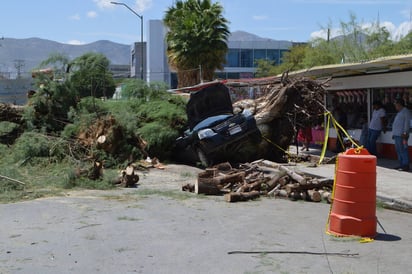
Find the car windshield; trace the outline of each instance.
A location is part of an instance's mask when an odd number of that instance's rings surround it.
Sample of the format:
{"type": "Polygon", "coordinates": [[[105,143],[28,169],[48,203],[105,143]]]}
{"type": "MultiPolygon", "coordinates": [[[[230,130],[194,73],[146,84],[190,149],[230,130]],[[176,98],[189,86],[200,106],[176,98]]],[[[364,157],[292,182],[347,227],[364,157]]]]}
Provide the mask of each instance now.
{"type": "Polygon", "coordinates": [[[199,123],[193,128],[193,131],[199,130],[207,127],[223,120],[225,120],[234,115],[228,114],[221,114],[223,115],[218,115],[209,117],[203,120],[199,123]]]}

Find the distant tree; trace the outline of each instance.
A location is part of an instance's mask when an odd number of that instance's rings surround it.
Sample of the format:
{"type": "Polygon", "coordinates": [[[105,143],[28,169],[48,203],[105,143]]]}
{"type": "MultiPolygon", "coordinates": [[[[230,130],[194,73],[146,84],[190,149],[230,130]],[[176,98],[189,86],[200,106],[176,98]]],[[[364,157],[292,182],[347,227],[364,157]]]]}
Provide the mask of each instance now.
{"type": "Polygon", "coordinates": [[[299,64],[301,68],[308,68],[316,66],[320,66],[329,64],[333,64],[342,63],[345,59],[345,55],[343,47],[342,49],[342,44],[338,41],[329,41],[321,38],[317,38],[311,42],[311,46],[308,46],[306,50],[305,55],[303,59],[303,64],[299,64]]]}
{"type": "Polygon", "coordinates": [[[391,40],[389,31],[384,27],[380,27],[378,23],[372,25],[368,30],[368,35],[366,39],[366,44],[368,47],[368,58],[371,59],[396,54],[396,50],[393,45],[397,44],[391,40]]]}
{"type": "Polygon", "coordinates": [[[101,97],[111,98],[115,91],[115,84],[112,73],[109,70],[109,64],[110,62],[107,57],[99,53],[87,53],[76,58],[70,62],[70,79],[71,87],[75,89],[78,95],[81,97],[91,96],[100,98],[101,97]]]}
{"type": "Polygon", "coordinates": [[[190,86],[198,83],[202,80],[212,80],[216,69],[222,69],[225,62],[225,56],[228,49],[227,40],[229,35],[228,22],[223,16],[223,7],[217,2],[212,4],[211,0],[176,0],[174,5],[168,8],[163,19],[165,26],[169,29],[166,35],[167,47],[167,54],[169,63],[173,69],[177,70],[179,87],[190,86]]]}
{"type": "Polygon", "coordinates": [[[50,66],[52,70],[53,68],[54,77],[58,79],[65,80],[69,72],[70,68],[70,60],[66,55],[58,53],[53,53],[45,60],[40,63],[39,68],[49,67],[50,66]]]}
{"type": "Polygon", "coordinates": [[[304,68],[304,60],[307,53],[310,48],[310,45],[304,44],[306,45],[297,45],[292,47],[289,51],[284,54],[281,65],[282,71],[289,71],[298,70],[304,68]]]}
{"type": "Polygon", "coordinates": [[[340,28],[341,36],[339,40],[341,44],[340,46],[343,53],[345,62],[357,62],[368,59],[366,44],[366,31],[358,21],[355,14],[351,12],[349,22],[340,21],[341,29],[340,28]]]}
{"type": "Polygon", "coordinates": [[[274,62],[269,60],[263,59],[260,59],[256,60],[256,69],[255,76],[258,77],[265,77],[277,74],[276,69],[277,67],[274,62]]]}
{"type": "Polygon", "coordinates": [[[412,53],[412,32],[409,32],[406,36],[400,39],[398,43],[395,44],[393,50],[395,55],[396,54],[408,54],[412,53]]]}
{"type": "Polygon", "coordinates": [[[134,98],[141,99],[147,101],[152,99],[161,97],[167,90],[167,84],[163,82],[153,82],[147,83],[140,79],[127,79],[122,82],[122,90],[121,97],[125,99],[129,99],[134,98]]]}

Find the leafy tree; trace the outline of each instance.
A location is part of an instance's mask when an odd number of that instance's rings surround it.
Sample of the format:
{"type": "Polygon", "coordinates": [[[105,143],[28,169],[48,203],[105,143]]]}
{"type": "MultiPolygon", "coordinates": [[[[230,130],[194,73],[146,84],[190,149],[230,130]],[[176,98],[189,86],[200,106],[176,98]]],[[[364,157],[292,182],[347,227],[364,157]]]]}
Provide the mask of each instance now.
{"type": "Polygon", "coordinates": [[[122,84],[122,98],[128,99],[133,98],[141,99],[146,101],[152,99],[161,97],[167,90],[167,84],[163,82],[153,82],[147,83],[140,79],[126,79],[122,84]]]}
{"type": "Polygon", "coordinates": [[[344,58],[345,54],[343,50],[340,45],[341,45],[339,41],[329,41],[319,38],[312,42],[313,46],[307,48],[306,53],[303,59],[303,64],[296,64],[301,68],[307,68],[324,65],[331,64],[341,63],[344,58]]]}
{"type": "Polygon", "coordinates": [[[384,27],[374,26],[372,26],[372,30],[369,34],[366,41],[368,46],[369,46],[369,58],[376,58],[378,57],[391,55],[395,53],[394,44],[395,43],[390,40],[390,34],[388,30],[384,27]]]}
{"type": "Polygon", "coordinates": [[[225,62],[225,56],[228,49],[227,40],[229,35],[228,22],[222,15],[223,11],[223,7],[218,3],[211,3],[211,0],[176,0],[174,5],[168,8],[163,19],[164,23],[168,28],[168,32],[166,35],[168,60],[171,67],[177,70],[179,87],[190,86],[199,83],[201,79],[208,80],[212,80],[214,73],[216,69],[222,69],[225,62]]]}
{"type": "Polygon", "coordinates": [[[67,114],[72,106],[76,106],[77,102],[76,92],[70,87],[70,83],[55,81],[49,75],[45,74],[46,75],[39,74],[36,80],[36,84],[37,88],[35,93],[31,96],[29,105],[24,109],[24,117],[28,128],[40,130],[49,133],[53,133],[61,131],[68,121],[67,114]]]}
{"type": "Polygon", "coordinates": [[[283,59],[283,63],[279,66],[283,69],[280,73],[284,71],[293,70],[298,70],[304,68],[303,65],[304,59],[309,49],[309,45],[296,45],[291,48],[290,51],[285,53],[283,59]]]}
{"type": "Polygon", "coordinates": [[[103,54],[97,53],[87,53],[74,59],[70,64],[70,69],[71,75],[70,80],[72,88],[74,88],[80,97],[92,96],[93,97],[104,97],[109,98],[113,96],[115,89],[115,83],[112,74],[108,69],[109,61],[103,54]]]}
{"type": "Polygon", "coordinates": [[[278,73],[274,73],[276,67],[273,61],[268,60],[264,59],[259,59],[255,61],[257,65],[255,75],[257,77],[265,77],[278,73]]]}
{"type": "Polygon", "coordinates": [[[401,39],[400,40],[399,42],[395,44],[393,50],[393,54],[407,54],[412,52],[412,32],[409,32],[406,36],[401,39]]]}
{"type": "Polygon", "coordinates": [[[355,62],[368,59],[367,50],[365,47],[366,37],[365,31],[362,27],[361,23],[358,22],[355,14],[351,12],[350,14],[350,18],[349,22],[341,22],[341,34],[340,39],[341,45],[340,45],[344,55],[344,62],[355,62]]]}
{"type": "Polygon", "coordinates": [[[62,54],[58,53],[53,53],[45,60],[40,63],[39,68],[43,68],[48,66],[51,65],[54,73],[54,78],[58,79],[65,80],[70,70],[70,59],[66,56],[62,54]]]}

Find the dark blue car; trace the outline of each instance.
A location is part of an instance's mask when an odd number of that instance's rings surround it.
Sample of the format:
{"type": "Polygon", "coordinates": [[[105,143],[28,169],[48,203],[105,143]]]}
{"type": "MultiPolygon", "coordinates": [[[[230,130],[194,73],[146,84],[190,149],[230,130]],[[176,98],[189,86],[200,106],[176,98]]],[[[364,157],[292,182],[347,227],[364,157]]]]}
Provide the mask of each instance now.
{"type": "Polygon", "coordinates": [[[176,146],[180,149],[191,149],[197,156],[198,160],[206,167],[216,163],[231,160],[231,155],[236,154],[236,151],[242,143],[251,141],[256,143],[261,141],[261,135],[256,125],[255,117],[247,110],[234,115],[232,103],[230,98],[229,89],[223,83],[217,82],[216,83],[208,85],[195,92],[191,93],[186,109],[188,121],[189,129],[185,131],[184,135],[176,140],[176,146]]]}

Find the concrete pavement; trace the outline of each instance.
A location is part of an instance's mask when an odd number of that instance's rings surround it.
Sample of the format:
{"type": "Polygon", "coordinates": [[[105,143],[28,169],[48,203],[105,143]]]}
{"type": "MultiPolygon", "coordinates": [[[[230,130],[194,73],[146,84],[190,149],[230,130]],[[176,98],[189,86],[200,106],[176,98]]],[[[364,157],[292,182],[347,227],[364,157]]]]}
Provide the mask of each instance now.
{"type": "MultiPolygon", "coordinates": [[[[402,211],[412,212],[412,172],[399,171],[393,168],[398,165],[397,160],[386,159],[378,158],[376,170],[377,174],[376,186],[377,188],[377,200],[382,203],[387,207],[394,209],[404,210],[402,211]]],[[[297,165],[298,170],[305,173],[328,178],[334,178],[335,172],[335,164],[326,164],[318,165],[315,167],[308,162],[302,162],[297,165]]],[[[301,152],[299,147],[298,155],[302,155],[305,154],[319,156],[321,152],[321,147],[312,147],[307,151],[301,152]]],[[[328,151],[326,153],[326,157],[331,157],[336,156],[336,153],[328,151]]],[[[296,153],[296,146],[290,146],[290,153],[296,153]]]]}
{"type": "MultiPolygon", "coordinates": [[[[381,225],[377,226],[377,235],[372,242],[360,243],[360,237],[333,237],[325,233],[330,207],[327,203],[293,202],[286,199],[264,198],[254,201],[238,203],[226,203],[222,196],[201,196],[180,191],[181,184],[196,179],[197,169],[167,165],[168,175],[175,169],[173,180],[165,176],[165,170],[154,169],[141,178],[141,184],[136,188],[101,191],[92,190],[67,193],[65,197],[53,197],[11,204],[0,204],[0,273],[10,274],[55,273],[163,273],[167,274],[196,273],[202,274],[291,273],[341,274],[410,273],[412,266],[410,255],[412,219],[408,213],[379,209],[376,213],[381,225]]],[[[325,165],[315,169],[316,170],[331,169],[325,165]]]]}

